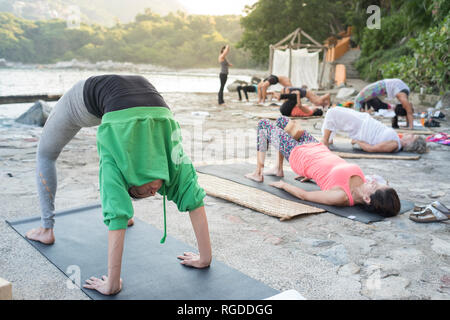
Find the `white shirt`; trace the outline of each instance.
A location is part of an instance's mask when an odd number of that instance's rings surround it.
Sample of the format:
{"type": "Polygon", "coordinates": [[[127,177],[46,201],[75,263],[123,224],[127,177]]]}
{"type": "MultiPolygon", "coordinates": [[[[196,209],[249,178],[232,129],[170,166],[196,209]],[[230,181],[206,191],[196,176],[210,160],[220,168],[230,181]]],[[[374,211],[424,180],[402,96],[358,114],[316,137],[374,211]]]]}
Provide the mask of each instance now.
{"type": "Polygon", "coordinates": [[[398,79],[385,79],[380,81],[384,81],[386,88],[387,99],[392,100],[394,100],[399,92],[405,89],[409,91],[411,90],[409,88],[402,80],[398,79]]]}
{"type": "Polygon", "coordinates": [[[399,144],[397,150],[401,150],[401,142],[395,130],[372,118],[369,113],[358,112],[352,109],[341,107],[335,107],[328,110],[325,117],[322,128],[322,133],[323,135],[326,128],[332,132],[330,139],[332,139],[337,131],[344,132],[352,139],[363,141],[371,145],[375,145],[387,141],[395,141],[399,144]]]}

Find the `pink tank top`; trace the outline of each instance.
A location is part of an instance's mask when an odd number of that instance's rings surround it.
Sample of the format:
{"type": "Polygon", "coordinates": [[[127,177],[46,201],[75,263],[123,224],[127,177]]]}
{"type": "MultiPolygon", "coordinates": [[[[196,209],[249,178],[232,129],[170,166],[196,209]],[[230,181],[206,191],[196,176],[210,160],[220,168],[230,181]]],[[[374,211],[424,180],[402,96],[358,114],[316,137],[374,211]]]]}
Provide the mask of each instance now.
{"type": "Polygon", "coordinates": [[[337,186],[343,189],[347,195],[349,200],[350,206],[354,206],[354,201],[351,194],[349,184],[349,179],[353,176],[360,176],[365,183],[365,177],[359,166],[346,162],[345,160],[334,154],[325,146],[321,143],[311,143],[298,146],[293,149],[289,158],[289,162],[292,169],[296,174],[315,180],[321,190],[328,190],[337,186]]]}
{"type": "Polygon", "coordinates": [[[291,116],[294,117],[307,117],[312,115],[314,110],[308,107],[309,111],[307,112],[305,112],[300,108],[296,106],[292,109],[291,114],[291,116]]]}

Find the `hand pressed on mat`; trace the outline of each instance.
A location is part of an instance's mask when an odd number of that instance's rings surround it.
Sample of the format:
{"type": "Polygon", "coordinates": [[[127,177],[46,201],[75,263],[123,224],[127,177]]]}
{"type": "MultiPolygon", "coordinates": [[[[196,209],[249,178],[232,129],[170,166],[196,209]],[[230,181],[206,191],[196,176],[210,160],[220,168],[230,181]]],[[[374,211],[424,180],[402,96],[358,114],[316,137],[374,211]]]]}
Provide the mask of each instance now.
{"type": "Polygon", "coordinates": [[[212,253],[209,234],[208,225],[205,208],[203,206],[189,212],[189,214],[196,238],[198,243],[199,255],[191,252],[184,252],[184,254],[176,257],[181,260],[181,264],[192,267],[197,268],[205,268],[209,266],[211,262],[212,258],[212,253]]]}
{"type": "Polygon", "coordinates": [[[112,295],[116,294],[120,292],[122,288],[122,279],[120,279],[119,284],[118,286],[112,284],[110,280],[109,282],[107,276],[102,276],[102,280],[95,277],[91,277],[90,279],[86,280],[87,285],[86,283],[83,287],[89,289],[97,290],[99,292],[104,295],[112,295]]]}
{"type": "Polygon", "coordinates": [[[178,256],[177,258],[181,260],[181,264],[191,267],[198,268],[204,268],[209,267],[210,263],[211,262],[206,262],[201,259],[200,255],[190,252],[184,252],[183,255],[178,256]]]}
{"type": "Polygon", "coordinates": [[[84,288],[96,290],[102,294],[107,295],[114,295],[121,291],[122,287],[122,279],[120,278],[122,258],[123,252],[125,235],[126,229],[122,229],[118,230],[108,230],[108,276],[102,276],[102,279],[92,277],[85,282],[84,288]]]}

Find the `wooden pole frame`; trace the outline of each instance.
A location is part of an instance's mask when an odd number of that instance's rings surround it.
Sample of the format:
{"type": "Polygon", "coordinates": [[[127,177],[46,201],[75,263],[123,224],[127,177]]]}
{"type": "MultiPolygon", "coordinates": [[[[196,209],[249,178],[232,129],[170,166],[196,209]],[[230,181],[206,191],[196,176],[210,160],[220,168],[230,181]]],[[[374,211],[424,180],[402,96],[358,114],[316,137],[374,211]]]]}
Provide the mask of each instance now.
{"type": "Polygon", "coordinates": [[[320,89],[322,88],[322,84],[324,73],[325,68],[327,65],[326,58],[328,47],[320,43],[300,28],[298,28],[274,45],[269,45],[270,54],[269,55],[269,73],[272,74],[273,72],[273,68],[274,56],[275,50],[284,50],[289,49],[289,79],[292,75],[292,50],[294,49],[305,48],[314,52],[323,52],[322,69],[319,76],[318,83],[320,89]],[[302,37],[303,36],[312,43],[301,43],[302,37]]]}

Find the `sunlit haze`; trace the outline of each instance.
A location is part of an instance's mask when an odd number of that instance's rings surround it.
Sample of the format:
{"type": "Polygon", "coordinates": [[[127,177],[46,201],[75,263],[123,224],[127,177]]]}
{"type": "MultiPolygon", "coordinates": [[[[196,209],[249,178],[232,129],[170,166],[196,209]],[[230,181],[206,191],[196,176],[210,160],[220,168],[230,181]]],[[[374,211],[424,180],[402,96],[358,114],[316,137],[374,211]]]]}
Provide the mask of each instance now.
{"type": "Polygon", "coordinates": [[[223,1],[213,0],[178,0],[186,9],[188,13],[193,14],[218,15],[234,14],[238,15],[242,15],[244,9],[246,5],[251,5],[258,1],[256,0],[227,0],[223,1]]]}

